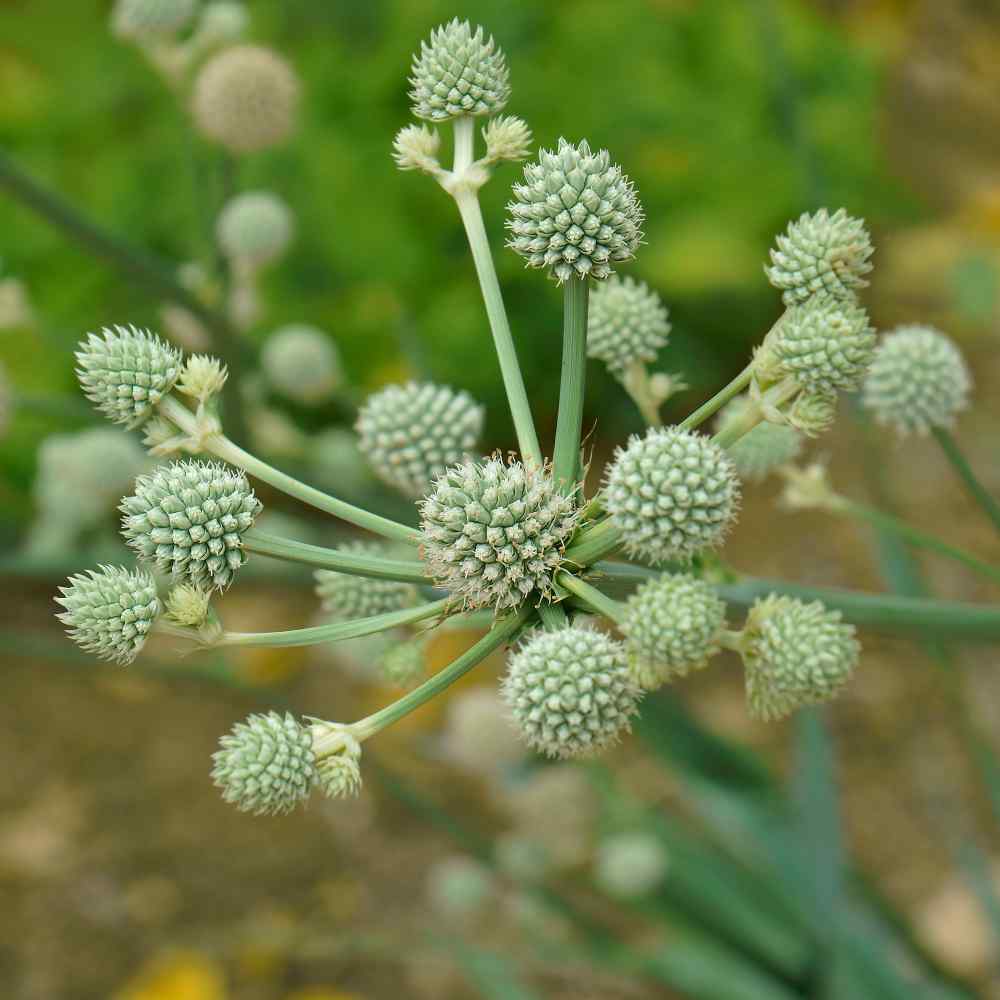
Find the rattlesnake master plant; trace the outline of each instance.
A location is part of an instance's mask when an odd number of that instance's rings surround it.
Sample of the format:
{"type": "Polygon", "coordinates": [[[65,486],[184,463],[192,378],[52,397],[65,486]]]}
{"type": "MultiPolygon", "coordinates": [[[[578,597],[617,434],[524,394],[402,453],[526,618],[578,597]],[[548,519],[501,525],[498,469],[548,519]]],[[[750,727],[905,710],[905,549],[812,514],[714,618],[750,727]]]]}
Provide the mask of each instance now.
{"type": "Polygon", "coordinates": [[[666,346],[671,327],[667,309],[658,295],[642,282],[637,282],[629,276],[622,278],[613,276],[596,288],[591,298],[587,336],[587,352],[589,357],[603,361],[612,373],[621,379],[629,367],[637,362],[646,363],[654,361],[660,349],[666,346]]]}

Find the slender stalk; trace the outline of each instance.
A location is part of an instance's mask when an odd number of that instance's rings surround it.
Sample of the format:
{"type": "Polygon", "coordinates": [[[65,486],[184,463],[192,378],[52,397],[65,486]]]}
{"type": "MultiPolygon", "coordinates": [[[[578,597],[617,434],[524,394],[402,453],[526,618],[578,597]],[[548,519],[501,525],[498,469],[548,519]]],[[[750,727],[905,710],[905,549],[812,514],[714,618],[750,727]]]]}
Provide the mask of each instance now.
{"type": "Polygon", "coordinates": [[[564,571],[557,574],[556,583],[573,594],[591,610],[608,618],[616,624],[620,623],[623,611],[622,604],[606,595],[597,588],[578,577],[564,571]]]}
{"type": "Polygon", "coordinates": [[[312,645],[346,640],[373,634],[403,625],[411,624],[446,613],[450,603],[450,597],[416,607],[355,620],[299,629],[271,632],[254,632],[246,633],[225,631],[213,646],[252,646],[285,647],[312,645]]]}
{"type": "Polygon", "coordinates": [[[563,348],[557,426],[553,462],[553,474],[562,491],[568,495],[575,490],[580,470],[580,449],[585,382],[586,348],[589,295],[589,278],[574,275],[564,283],[564,305],[563,348]]]}
{"type": "Polygon", "coordinates": [[[496,622],[491,630],[464,653],[437,674],[392,704],[369,716],[351,725],[351,732],[359,742],[369,738],[421,706],[441,693],[495,650],[513,638],[531,614],[531,607],[525,606],[519,610],[496,622]]]}
{"type": "Polygon", "coordinates": [[[653,393],[651,387],[650,376],[645,364],[641,361],[635,361],[626,368],[622,381],[623,386],[638,408],[645,423],[650,427],[662,426],[662,421],[660,415],[660,408],[664,400],[653,393]]]}
{"type": "Polygon", "coordinates": [[[568,547],[565,554],[566,561],[584,568],[599,560],[618,551],[622,545],[618,529],[609,518],[583,530],[577,537],[573,544],[568,547]]]}
{"type": "Polygon", "coordinates": [[[755,401],[750,401],[745,411],[738,419],[727,425],[725,429],[714,435],[712,440],[722,448],[726,448],[734,444],[751,431],[764,419],[761,407],[755,401]]]}
{"type": "Polygon", "coordinates": [[[935,426],[932,432],[950,462],[969,492],[989,517],[998,531],[1000,531],[1000,503],[985,488],[977,478],[955,439],[947,429],[935,426]]]}
{"type": "Polygon", "coordinates": [[[722,389],[681,422],[680,429],[691,430],[701,425],[723,406],[741,392],[749,385],[754,370],[751,363],[722,389]]]}
{"type": "Polygon", "coordinates": [[[322,547],[275,536],[253,529],[243,537],[244,547],[247,551],[270,557],[364,577],[416,583],[427,583],[427,578],[424,565],[420,561],[392,559],[360,552],[352,552],[322,547]]]}
{"type": "Polygon", "coordinates": [[[194,414],[169,394],[159,405],[160,413],[186,433],[199,440],[203,450],[243,470],[275,488],[307,504],[341,519],[396,541],[417,544],[421,537],[416,530],[328,495],[283,473],[244,450],[221,433],[203,435],[194,414]]]}

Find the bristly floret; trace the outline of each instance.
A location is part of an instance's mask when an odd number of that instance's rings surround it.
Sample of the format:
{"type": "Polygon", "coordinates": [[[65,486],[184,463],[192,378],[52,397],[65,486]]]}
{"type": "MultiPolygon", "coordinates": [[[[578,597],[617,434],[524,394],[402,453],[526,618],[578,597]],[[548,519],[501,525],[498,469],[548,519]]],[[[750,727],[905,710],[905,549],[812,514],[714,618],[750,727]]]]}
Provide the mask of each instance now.
{"type": "Polygon", "coordinates": [[[661,298],[644,283],[627,276],[623,279],[613,276],[593,290],[590,300],[587,336],[587,352],[589,357],[603,361],[611,372],[621,379],[633,363],[649,363],[654,361],[659,350],[667,344],[671,325],[668,318],[668,311],[661,298]]]}
{"type": "Polygon", "coordinates": [[[410,95],[414,116],[433,121],[443,121],[462,116],[491,116],[501,112],[510,95],[509,75],[504,54],[491,36],[487,39],[483,27],[477,26],[474,31],[469,22],[454,19],[432,31],[429,42],[422,42],[420,52],[413,57],[410,95]]]}
{"type": "Polygon", "coordinates": [[[561,495],[548,471],[524,467],[520,462],[493,458],[482,464],[467,463],[448,470],[435,481],[428,497],[421,504],[424,555],[429,574],[437,584],[461,599],[467,607],[494,607],[497,611],[518,606],[534,591],[540,597],[549,593],[566,544],[577,523],[578,513],[572,499],[561,495]]]}
{"type": "Polygon", "coordinates": [[[115,325],[113,329],[103,328],[100,335],[91,333],[81,342],[75,355],[78,367],[76,373],[85,396],[104,414],[114,422],[129,428],[137,427],[152,416],[156,406],[173,388],[182,371],[182,353],[147,330],[115,325]]]}

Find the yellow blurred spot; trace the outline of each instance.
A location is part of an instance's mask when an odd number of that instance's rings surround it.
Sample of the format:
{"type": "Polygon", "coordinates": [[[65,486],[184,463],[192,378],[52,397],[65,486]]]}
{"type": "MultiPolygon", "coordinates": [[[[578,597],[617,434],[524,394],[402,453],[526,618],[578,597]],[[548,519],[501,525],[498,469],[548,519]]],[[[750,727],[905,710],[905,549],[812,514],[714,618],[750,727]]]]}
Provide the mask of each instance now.
{"type": "Polygon", "coordinates": [[[114,1000],[225,1000],[227,994],[224,975],[220,966],[205,955],[191,951],[182,951],[156,956],[147,963],[130,982],[114,995],[114,1000]]]}
{"type": "Polygon", "coordinates": [[[286,995],[285,1000],[363,1000],[362,994],[344,992],[333,987],[311,986],[298,989],[286,995]]]}

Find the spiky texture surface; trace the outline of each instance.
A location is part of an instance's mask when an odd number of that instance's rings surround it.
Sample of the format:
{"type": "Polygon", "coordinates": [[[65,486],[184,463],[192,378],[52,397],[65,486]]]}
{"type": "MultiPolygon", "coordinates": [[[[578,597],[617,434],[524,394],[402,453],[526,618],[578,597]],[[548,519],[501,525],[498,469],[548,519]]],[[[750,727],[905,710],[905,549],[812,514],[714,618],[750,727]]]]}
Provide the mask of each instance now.
{"type": "Polygon", "coordinates": [[[136,427],[151,417],[156,406],[172,388],[180,375],[182,367],[182,353],[145,329],[117,326],[104,328],[99,335],[91,333],[80,344],[75,354],[77,365],[76,374],[85,395],[109,419],[128,428],[136,427]]]}
{"type": "MultiPolygon", "coordinates": [[[[413,602],[416,591],[410,583],[357,576],[352,574],[328,570],[318,570],[314,572],[316,594],[320,598],[323,610],[339,621],[368,617],[400,610],[413,602]]],[[[386,556],[386,549],[381,545],[359,541],[343,546],[344,551],[360,554],[386,556]]]]}
{"type": "Polygon", "coordinates": [[[468,463],[448,470],[434,482],[431,492],[421,504],[424,556],[430,575],[436,583],[463,601],[466,607],[495,607],[497,611],[518,606],[531,594],[544,595],[551,591],[552,579],[579,515],[571,499],[561,495],[549,473],[493,458],[482,464],[468,463]]]}
{"type": "Polygon", "coordinates": [[[134,494],[121,502],[123,537],[140,557],[154,563],[161,571],[169,572],[175,582],[186,581],[204,590],[224,589],[231,583],[234,572],[246,561],[241,540],[262,508],[243,473],[221,463],[198,461],[178,461],[136,479],[134,494]]]}
{"type": "Polygon", "coordinates": [[[317,778],[310,728],[302,725],[289,713],[282,714],[272,711],[265,714],[254,714],[234,726],[231,732],[220,739],[220,748],[213,756],[212,780],[221,789],[224,800],[242,811],[270,815],[286,814],[308,797],[317,778]]]}
{"type": "Polygon", "coordinates": [[[195,586],[185,583],[181,583],[171,589],[167,596],[165,603],[165,611],[168,617],[181,626],[197,628],[204,624],[209,612],[211,595],[195,586]]]}
{"type": "Polygon", "coordinates": [[[313,723],[313,747],[316,758],[316,780],[323,793],[328,797],[337,799],[357,796],[360,791],[362,783],[360,764],[362,753],[361,745],[353,735],[343,727],[337,726],[333,727],[337,732],[337,736],[342,745],[334,753],[324,753],[322,747],[323,734],[331,729],[329,723],[313,723]]]}
{"type": "Polygon", "coordinates": [[[970,373],[959,349],[948,337],[933,328],[920,326],[903,326],[886,335],[877,349],[873,363],[863,385],[862,402],[879,423],[893,427],[900,435],[925,434],[933,428],[950,428],[958,414],[967,407],[971,383],[970,373]]]}
{"type": "Polygon", "coordinates": [[[415,116],[432,121],[442,121],[461,116],[480,116],[497,114],[504,108],[509,96],[509,75],[504,53],[479,25],[474,30],[469,22],[455,19],[431,31],[430,40],[421,43],[420,52],[413,57],[410,81],[412,109],[415,116]]]}
{"type": "MultiPolygon", "coordinates": [[[[774,469],[794,460],[802,449],[802,436],[794,426],[765,422],[759,424],[726,449],[728,455],[741,479],[759,482],[766,478],[774,469]]],[[[720,412],[717,429],[721,432],[732,426],[744,416],[750,403],[746,397],[736,397],[720,412]]]]}
{"type": "Polygon", "coordinates": [[[199,0],[117,0],[111,16],[111,27],[114,34],[120,38],[138,42],[167,40],[173,37],[193,19],[199,0]]]}
{"type": "Polygon", "coordinates": [[[843,208],[831,214],[824,208],[813,214],[805,213],[796,221],[790,222],[786,234],[776,237],[777,248],[770,251],[771,264],[765,271],[772,285],[782,291],[785,304],[791,306],[805,301],[816,293],[826,293],[838,299],[851,299],[857,290],[868,285],[865,277],[873,268],[869,260],[874,250],[863,220],[850,217],[843,208]]]}
{"type": "Polygon", "coordinates": [[[838,397],[836,391],[807,391],[799,394],[785,412],[785,416],[790,426],[810,437],[818,435],[828,429],[835,420],[838,397]]]}
{"type": "Polygon", "coordinates": [[[696,554],[720,545],[738,512],[740,492],[735,470],[726,453],[705,435],[672,427],[650,429],[644,437],[633,436],[625,448],[619,448],[608,472],[605,493],[605,504],[629,551],[656,563],[668,560],[687,560],[696,554]]]}
{"type": "Polygon", "coordinates": [[[260,190],[241,193],[229,199],[223,207],[216,222],[216,235],[220,247],[230,259],[244,260],[256,265],[263,265],[274,261],[284,253],[292,239],[294,224],[292,213],[283,199],[271,192],[260,190]]]}
{"type": "Polygon", "coordinates": [[[418,638],[393,645],[386,653],[380,664],[379,673],[388,683],[401,687],[411,686],[424,674],[426,666],[424,642],[418,638]]]}
{"type": "Polygon", "coordinates": [[[856,666],[860,651],[853,626],[843,622],[840,612],[827,610],[820,602],[806,603],[790,597],[772,595],[755,603],[748,617],[742,642],[748,706],[751,716],[766,721],[780,719],[800,707],[830,700],[841,690],[856,666]]]}
{"type": "Polygon", "coordinates": [[[633,679],[644,689],[650,690],[704,666],[719,650],[719,636],[725,625],[725,605],[708,582],[687,574],[665,574],[640,586],[627,602],[620,629],[625,636],[633,679]]]}
{"type": "Polygon", "coordinates": [[[321,329],[305,324],[291,324],[278,329],[267,339],[261,354],[262,369],[270,384],[287,398],[303,405],[311,406],[326,401],[342,382],[343,377],[339,352],[333,341],[321,329]]]}
{"type": "Polygon", "coordinates": [[[500,116],[487,123],[482,132],[486,148],[486,159],[491,162],[524,160],[529,154],[532,140],[532,132],[523,120],[515,116],[500,116]]]}
{"type": "Polygon", "coordinates": [[[625,832],[607,838],[600,844],[594,863],[594,881],[603,891],[614,897],[629,899],[645,895],[657,888],[666,875],[669,867],[669,855],[661,839],[651,834],[640,832],[625,832]]]}
{"type": "Polygon", "coordinates": [[[142,570],[132,571],[122,567],[102,565],[97,570],[69,577],[68,586],[60,588],[60,596],[55,599],[65,610],[56,616],[67,628],[69,636],[83,649],[103,659],[125,664],[131,663],[141,650],[161,608],[155,582],[150,574],[142,570]]]}
{"type": "Polygon", "coordinates": [[[522,737],[532,748],[549,757],[564,758],[593,754],[615,742],[630,729],[630,719],[636,712],[641,692],[630,676],[626,651],[622,644],[599,632],[577,626],[567,626],[556,630],[536,632],[511,656],[502,686],[502,692],[522,737]]]}
{"type": "Polygon", "coordinates": [[[603,361],[611,372],[621,379],[630,365],[636,362],[649,363],[655,360],[659,350],[667,344],[671,327],[668,318],[668,311],[659,296],[645,284],[628,277],[613,276],[594,289],[590,297],[587,339],[587,352],[589,357],[603,361]]]}
{"type": "Polygon", "coordinates": [[[483,427],[484,411],[468,394],[430,383],[411,382],[405,385],[391,385],[369,396],[359,413],[356,425],[360,449],[379,478],[411,497],[425,496],[433,481],[454,465],[469,460],[477,445],[483,427]]]}
{"type": "Polygon", "coordinates": [[[575,275],[603,279],[611,274],[616,263],[632,259],[642,238],[643,212],[633,184],[603,149],[594,154],[585,140],[575,146],[561,137],[556,151],[540,149],[538,160],[525,166],[523,183],[513,185],[513,199],[508,205],[509,246],[524,258],[529,267],[544,268],[560,283],[575,275]]]}

